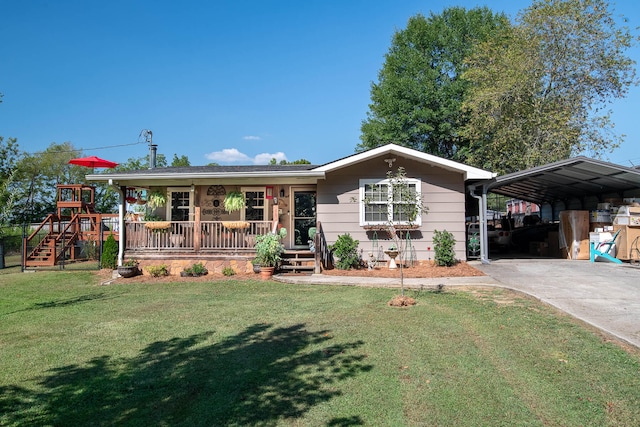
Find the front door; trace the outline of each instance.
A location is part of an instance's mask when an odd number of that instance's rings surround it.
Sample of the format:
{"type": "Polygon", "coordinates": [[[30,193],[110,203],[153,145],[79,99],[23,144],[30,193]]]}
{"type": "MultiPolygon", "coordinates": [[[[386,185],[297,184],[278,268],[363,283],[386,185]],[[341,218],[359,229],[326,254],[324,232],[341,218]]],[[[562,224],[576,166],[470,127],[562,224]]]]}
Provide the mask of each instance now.
{"type": "Polygon", "coordinates": [[[293,228],[292,243],[294,248],[308,248],[309,242],[309,230],[316,227],[316,191],[308,189],[293,190],[293,228]]]}

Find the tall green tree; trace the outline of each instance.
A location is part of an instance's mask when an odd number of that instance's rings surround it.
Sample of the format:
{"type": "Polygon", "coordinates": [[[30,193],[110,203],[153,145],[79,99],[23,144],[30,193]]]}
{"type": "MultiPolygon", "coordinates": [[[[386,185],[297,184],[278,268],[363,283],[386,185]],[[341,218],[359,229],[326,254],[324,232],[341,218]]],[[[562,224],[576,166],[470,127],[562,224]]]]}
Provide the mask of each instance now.
{"type": "Polygon", "coordinates": [[[525,169],[579,154],[599,157],[617,147],[623,136],[614,134],[609,107],[611,100],[625,96],[630,86],[636,82],[634,63],[624,52],[635,43],[628,27],[618,25],[614,19],[608,3],[603,0],[538,0],[519,15],[517,27],[504,29],[500,34],[480,44],[468,60],[463,78],[472,84],[463,105],[470,118],[462,132],[463,137],[472,141],[461,157],[469,163],[495,172],[504,173],[525,169]]]}
{"type": "Polygon", "coordinates": [[[174,152],[173,159],[171,165],[173,167],[187,167],[191,165],[187,155],[183,155],[179,157],[174,152]]]}
{"type": "Polygon", "coordinates": [[[57,184],[83,183],[88,172],[87,168],[68,164],[70,159],[80,156],[81,151],[68,142],[60,144],[53,142],[42,152],[31,154],[25,154],[16,167],[16,182],[19,186],[19,196],[21,203],[15,208],[16,222],[40,222],[50,213],[55,212],[57,199],[57,184]]]}
{"type": "Polygon", "coordinates": [[[477,43],[488,40],[497,32],[511,25],[504,14],[495,14],[487,8],[476,8],[469,10],[459,7],[453,7],[444,10],[440,15],[431,14],[428,18],[418,14],[410,18],[406,28],[395,33],[377,82],[372,84],[370,109],[361,127],[361,142],[355,149],[361,151],[390,143],[395,143],[425,152],[453,159],[457,158],[459,151],[467,145],[467,141],[460,135],[460,128],[466,124],[466,118],[461,109],[469,85],[461,76],[467,66],[464,60],[471,55],[477,43]]]}
{"type": "Polygon", "coordinates": [[[269,165],[292,165],[307,164],[311,164],[308,160],[304,159],[300,159],[296,160],[290,162],[286,160],[282,160],[278,163],[276,158],[272,158],[269,163],[269,165]]]}
{"type": "MultiPolygon", "coordinates": [[[[104,171],[108,173],[113,172],[121,172],[135,170],[141,170],[149,168],[149,156],[142,156],[140,157],[134,157],[130,158],[125,162],[119,164],[115,169],[104,171]]],[[[165,155],[158,153],[156,157],[156,167],[167,167],[167,160],[165,155]]]]}
{"type": "Polygon", "coordinates": [[[0,135],[0,237],[4,232],[4,228],[14,221],[14,211],[15,203],[19,196],[16,183],[16,165],[21,157],[21,153],[19,147],[15,138],[5,138],[0,135]]]}
{"type": "MultiPolygon", "coordinates": [[[[13,206],[16,199],[17,199],[15,179],[15,172],[16,166],[22,154],[19,148],[16,138],[5,138],[0,135],[0,236],[3,232],[2,227],[12,222],[13,212],[13,206]]],[[[0,92],[0,103],[2,103],[3,94],[0,92]]]]}

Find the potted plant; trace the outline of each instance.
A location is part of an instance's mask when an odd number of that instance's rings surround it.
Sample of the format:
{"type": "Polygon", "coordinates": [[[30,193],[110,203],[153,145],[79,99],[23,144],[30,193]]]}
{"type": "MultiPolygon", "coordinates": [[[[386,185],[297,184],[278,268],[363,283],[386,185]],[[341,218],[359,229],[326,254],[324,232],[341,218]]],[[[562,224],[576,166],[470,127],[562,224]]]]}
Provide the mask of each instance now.
{"type": "Polygon", "coordinates": [[[196,263],[189,267],[184,268],[182,272],[180,273],[181,277],[197,277],[202,276],[208,274],[208,271],[205,266],[201,263],[196,263]]]}
{"type": "Polygon", "coordinates": [[[280,234],[270,233],[257,236],[255,245],[256,255],[255,260],[260,266],[261,277],[266,280],[272,276],[275,269],[281,260],[284,252],[284,246],[281,242],[281,240],[286,234],[286,229],[281,229],[280,234]]]}
{"type": "Polygon", "coordinates": [[[261,268],[260,263],[258,260],[254,259],[252,262],[253,270],[253,272],[257,274],[261,272],[261,268]]]}
{"type": "Polygon", "coordinates": [[[148,195],[147,202],[147,206],[152,209],[162,206],[166,204],[167,197],[165,193],[159,190],[154,190],[148,195]]]}
{"type": "Polygon", "coordinates": [[[223,201],[224,209],[230,212],[234,212],[242,210],[245,206],[245,201],[243,193],[236,191],[231,192],[227,193],[223,201]]]}
{"type": "Polygon", "coordinates": [[[167,199],[166,193],[159,190],[154,190],[148,194],[145,215],[146,227],[155,231],[167,229],[170,227],[171,223],[166,221],[162,221],[162,218],[153,211],[159,207],[165,206],[167,199]]]}
{"type": "Polygon", "coordinates": [[[138,261],[134,259],[130,259],[123,261],[122,265],[117,267],[118,274],[123,277],[126,278],[134,277],[140,273],[138,266],[138,261]]]}

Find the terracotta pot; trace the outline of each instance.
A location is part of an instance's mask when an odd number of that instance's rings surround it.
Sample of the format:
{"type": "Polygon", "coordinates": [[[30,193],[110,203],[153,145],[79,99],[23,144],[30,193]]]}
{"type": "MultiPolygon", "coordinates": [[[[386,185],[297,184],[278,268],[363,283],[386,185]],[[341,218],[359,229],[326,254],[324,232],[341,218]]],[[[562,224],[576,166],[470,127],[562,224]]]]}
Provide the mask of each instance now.
{"type": "Polygon", "coordinates": [[[261,266],[260,269],[261,280],[269,280],[272,276],[274,272],[275,268],[276,267],[267,267],[261,266]]]}

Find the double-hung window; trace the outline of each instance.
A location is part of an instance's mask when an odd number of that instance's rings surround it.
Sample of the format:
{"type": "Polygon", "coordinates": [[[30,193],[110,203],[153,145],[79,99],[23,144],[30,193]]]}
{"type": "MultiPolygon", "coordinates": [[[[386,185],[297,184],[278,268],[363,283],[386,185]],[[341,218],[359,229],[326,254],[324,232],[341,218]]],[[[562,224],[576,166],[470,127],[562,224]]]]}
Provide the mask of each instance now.
{"type": "Polygon", "coordinates": [[[385,179],[378,180],[372,179],[360,179],[360,186],[360,222],[360,226],[390,225],[421,225],[421,199],[420,180],[407,178],[401,182],[385,179]]]}

